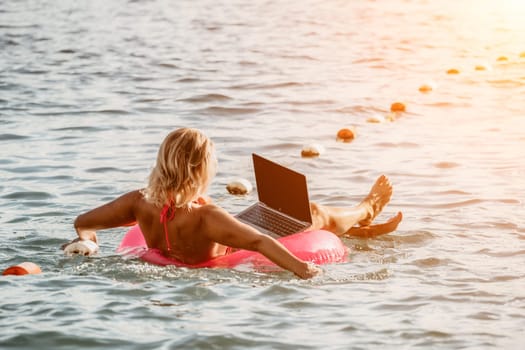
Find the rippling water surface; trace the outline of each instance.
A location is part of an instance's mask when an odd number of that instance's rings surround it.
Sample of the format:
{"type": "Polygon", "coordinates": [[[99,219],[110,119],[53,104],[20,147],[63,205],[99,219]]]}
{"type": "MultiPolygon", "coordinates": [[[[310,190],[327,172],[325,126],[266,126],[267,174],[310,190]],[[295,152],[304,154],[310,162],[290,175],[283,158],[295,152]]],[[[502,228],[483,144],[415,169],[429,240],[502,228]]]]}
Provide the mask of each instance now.
{"type": "Polygon", "coordinates": [[[3,268],[24,261],[35,261],[43,270],[42,275],[0,278],[0,348],[9,349],[129,348],[330,349],[414,348],[431,349],[518,349],[525,330],[525,155],[525,5],[520,1],[331,0],[283,1],[19,1],[0,3],[0,261],[3,268]],[[224,186],[235,177],[253,178],[249,154],[258,152],[307,174],[312,199],[330,205],[355,205],[381,172],[390,176],[396,192],[379,221],[402,209],[405,219],[396,232],[373,240],[344,239],[350,250],[350,263],[324,266],[324,275],[309,281],[298,280],[287,272],[262,273],[245,268],[226,270],[158,268],[113,253],[125,230],[117,228],[100,234],[101,253],[93,257],[64,257],[58,247],[75,235],[71,224],[76,215],[145,183],[159,144],[169,130],[183,126],[199,127],[216,141],[221,169],[209,192],[216,202],[235,213],[255,198],[228,196],[224,186]],[[370,123],[366,120],[390,115],[390,104],[402,100],[408,109],[393,122],[370,123]],[[321,143],[327,151],[317,159],[300,158],[301,147],[310,143],[321,143]],[[356,127],[357,138],[351,143],[337,143],[334,136],[341,127],[356,127]],[[434,90],[421,94],[417,88],[430,81],[434,90]],[[445,74],[454,67],[460,74],[445,74]]]}

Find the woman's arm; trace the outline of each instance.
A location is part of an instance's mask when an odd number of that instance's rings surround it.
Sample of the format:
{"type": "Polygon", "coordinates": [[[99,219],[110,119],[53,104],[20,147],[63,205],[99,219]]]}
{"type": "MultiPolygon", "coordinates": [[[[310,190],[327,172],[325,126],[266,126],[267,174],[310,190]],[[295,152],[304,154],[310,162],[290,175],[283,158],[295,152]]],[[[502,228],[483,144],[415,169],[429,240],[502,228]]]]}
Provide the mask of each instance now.
{"type": "Polygon", "coordinates": [[[82,240],[89,240],[97,242],[96,230],[104,229],[122,226],[126,226],[132,224],[136,221],[134,209],[135,203],[141,200],[142,194],[138,191],[132,191],[106,204],[78,216],[74,222],[74,226],[78,235],[78,239],[71,242],[82,240]]]}
{"type": "Polygon", "coordinates": [[[201,209],[204,209],[202,220],[202,233],[206,234],[208,238],[221,244],[235,248],[245,249],[258,252],[262,254],[277,265],[294,273],[301,278],[310,278],[320,273],[322,271],[312,263],[305,262],[297,258],[290,252],[279,242],[271,237],[261,233],[255,229],[239,221],[224,210],[214,205],[209,205],[201,209]]]}

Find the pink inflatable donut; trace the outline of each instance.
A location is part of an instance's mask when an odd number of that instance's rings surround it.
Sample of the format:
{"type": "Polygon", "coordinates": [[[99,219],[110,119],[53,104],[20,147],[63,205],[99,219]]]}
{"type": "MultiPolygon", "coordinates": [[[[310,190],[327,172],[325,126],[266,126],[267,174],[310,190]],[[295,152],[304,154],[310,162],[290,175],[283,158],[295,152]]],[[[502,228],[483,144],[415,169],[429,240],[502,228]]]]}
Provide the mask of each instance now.
{"type": "MultiPolygon", "coordinates": [[[[138,256],[143,260],[150,263],[163,266],[172,265],[195,268],[208,267],[223,267],[230,268],[242,264],[250,264],[254,266],[272,266],[275,264],[259,253],[245,250],[239,250],[229,254],[207,261],[193,265],[189,265],[174,259],[166,257],[157,249],[148,249],[144,238],[139,226],[135,225],[126,233],[117,250],[118,253],[130,254],[138,256]]],[[[346,262],[348,258],[347,248],[338,237],[328,231],[318,230],[307,231],[280,238],[279,241],[296,256],[302,260],[312,262],[316,264],[324,264],[346,262]]]]}

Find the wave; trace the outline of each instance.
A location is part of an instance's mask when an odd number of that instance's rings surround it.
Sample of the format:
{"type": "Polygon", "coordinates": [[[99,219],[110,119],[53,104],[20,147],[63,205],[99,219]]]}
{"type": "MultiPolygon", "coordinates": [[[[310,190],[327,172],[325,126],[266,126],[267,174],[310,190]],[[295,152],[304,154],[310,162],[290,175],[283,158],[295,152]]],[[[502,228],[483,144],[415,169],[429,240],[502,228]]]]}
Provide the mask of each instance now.
{"type": "MultiPolygon", "coordinates": [[[[488,248],[484,248],[476,252],[477,254],[481,254],[493,257],[504,258],[512,257],[521,256],[525,255],[525,250],[500,251],[495,251],[492,249],[488,248]]],[[[521,278],[518,276],[513,276],[509,278],[515,279],[516,278],[521,278]]],[[[502,277],[500,275],[500,281],[502,277]]]]}
{"type": "Polygon", "coordinates": [[[410,142],[379,142],[375,144],[375,146],[385,148],[419,148],[422,146],[421,145],[416,143],[410,142]]]}
{"type": "Polygon", "coordinates": [[[349,114],[353,115],[357,114],[374,113],[381,113],[379,114],[386,112],[386,110],[382,109],[372,106],[358,105],[354,105],[356,106],[347,106],[333,110],[336,113],[345,114],[349,114]]]}
{"type": "Polygon", "coordinates": [[[0,198],[9,199],[14,199],[18,200],[22,199],[29,200],[41,200],[50,199],[54,197],[53,195],[47,192],[35,191],[16,191],[18,192],[13,192],[6,195],[4,195],[0,198]]]}
{"type": "Polygon", "coordinates": [[[71,126],[73,127],[68,127],[54,128],[50,130],[53,131],[74,131],[91,132],[95,132],[102,131],[105,129],[101,127],[89,126],[71,126]]]}
{"type": "Polygon", "coordinates": [[[92,168],[86,169],[86,172],[91,173],[103,173],[112,172],[129,173],[127,172],[129,171],[114,167],[94,167],[96,168],[92,168]]]}
{"type": "Polygon", "coordinates": [[[232,98],[226,95],[220,94],[210,93],[212,94],[202,94],[180,99],[177,101],[196,102],[207,102],[220,101],[224,101],[231,100],[232,98]]]}
{"type": "Polygon", "coordinates": [[[227,116],[253,114],[260,112],[261,110],[257,108],[245,108],[233,107],[229,107],[211,106],[213,107],[208,107],[201,110],[198,112],[205,114],[212,115],[227,116]]]}
{"type": "Polygon", "coordinates": [[[96,114],[119,115],[128,115],[132,113],[128,110],[118,109],[102,109],[100,110],[73,110],[61,111],[39,112],[33,112],[30,114],[37,116],[48,116],[69,115],[75,115],[96,114]]]}
{"type": "Polygon", "coordinates": [[[181,78],[176,81],[179,83],[187,83],[200,82],[201,80],[201,79],[193,77],[184,77],[186,78],[181,78]]]}
{"type": "Polygon", "coordinates": [[[20,140],[27,139],[30,137],[26,136],[17,134],[0,134],[0,141],[7,141],[20,140]]]}
{"type": "Polygon", "coordinates": [[[319,61],[318,59],[309,55],[279,55],[280,58],[288,59],[293,60],[300,60],[315,61],[319,61]]]}
{"type": "Polygon", "coordinates": [[[316,100],[298,101],[294,100],[290,101],[286,101],[280,102],[283,104],[287,104],[296,106],[321,105],[326,105],[335,104],[336,102],[337,101],[326,99],[328,100],[316,100]]]}
{"type": "Polygon", "coordinates": [[[175,64],[169,63],[157,63],[156,65],[159,67],[163,68],[172,69],[176,69],[181,68],[175,64]]]}
{"type": "Polygon", "coordinates": [[[525,81],[521,81],[518,79],[502,79],[500,80],[489,80],[488,83],[492,85],[491,86],[499,88],[507,88],[520,87],[525,86],[525,81]]]}
{"type": "Polygon", "coordinates": [[[269,83],[265,84],[259,83],[251,83],[231,86],[230,89],[239,90],[255,90],[262,89],[260,90],[269,89],[278,89],[296,87],[301,87],[311,85],[310,83],[290,82],[283,82],[279,83],[269,83]]]}
{"type": "MultiPolygon", "coordinates": [[[[56,166],[34,165],[36,166],[24,166],[12,168],[6,168],[1,170],[6,171],[11,173],[24,174],[32,174],[41,172],[49,170],[64,169],[71,169],[74,167],[66,165],[56,166]]],[[[13,163],[15,162],[10,162],[13,163]]]]}

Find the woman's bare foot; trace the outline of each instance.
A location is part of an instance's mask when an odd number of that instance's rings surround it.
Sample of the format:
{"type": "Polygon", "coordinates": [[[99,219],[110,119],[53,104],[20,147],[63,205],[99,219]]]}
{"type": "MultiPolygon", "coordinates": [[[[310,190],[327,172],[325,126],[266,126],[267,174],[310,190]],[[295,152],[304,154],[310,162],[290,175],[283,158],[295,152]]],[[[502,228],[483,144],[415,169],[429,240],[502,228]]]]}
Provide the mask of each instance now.
{"type": "Polygon", "coordinates": [[[389,180],[385,175],[381,175],[375,182],[366,198],[358,206],[363,207],[367,210],[368,214],[366,218],[357,223],[361,226],[366,226],[370,225],[377,215],[381,212],[383,208],[390,200],[392,193],[392,186],[389,180]]]}
{"type": "Polygon", "coordinates": [[[366,226],[352,227],[345,232],[343,236],[351,236],[364,238],[368,238],[389,233],[396,230],[403,217],[401,212],[399,212],[393,217],[392,217],[385,222],[384,223],[366,226]]]}

